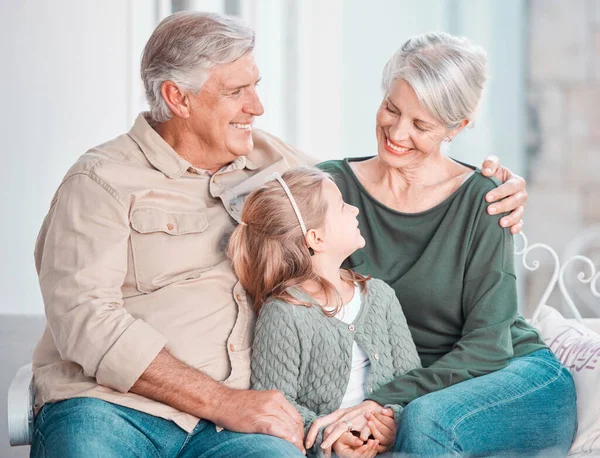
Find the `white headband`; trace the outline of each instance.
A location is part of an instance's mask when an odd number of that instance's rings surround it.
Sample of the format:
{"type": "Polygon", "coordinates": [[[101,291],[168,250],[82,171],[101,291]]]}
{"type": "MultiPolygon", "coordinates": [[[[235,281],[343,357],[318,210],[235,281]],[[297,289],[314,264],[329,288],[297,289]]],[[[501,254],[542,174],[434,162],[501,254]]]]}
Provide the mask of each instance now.
{"type": "Polygon", "coordinates": [[[267,181],[274,179],[278,181],[281,185],[288,197],[291,203],[298,220],[303,233],[306,237],[307,230],[299,209],[295,200],[289,188],[279,173],[276,172],[268,177],[267,181]]]}

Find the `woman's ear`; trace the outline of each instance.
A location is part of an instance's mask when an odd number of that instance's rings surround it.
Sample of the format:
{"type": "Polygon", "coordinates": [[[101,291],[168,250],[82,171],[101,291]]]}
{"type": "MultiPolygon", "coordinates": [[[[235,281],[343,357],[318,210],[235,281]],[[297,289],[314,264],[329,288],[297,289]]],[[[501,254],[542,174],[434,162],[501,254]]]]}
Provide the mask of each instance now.
{"type": "Polygon", "coordinates": [[[458,125],[458,126],[450,132],[448,136],[452,139],[462,130],[469,124],[469,120],[465,119],[458,125]]]}

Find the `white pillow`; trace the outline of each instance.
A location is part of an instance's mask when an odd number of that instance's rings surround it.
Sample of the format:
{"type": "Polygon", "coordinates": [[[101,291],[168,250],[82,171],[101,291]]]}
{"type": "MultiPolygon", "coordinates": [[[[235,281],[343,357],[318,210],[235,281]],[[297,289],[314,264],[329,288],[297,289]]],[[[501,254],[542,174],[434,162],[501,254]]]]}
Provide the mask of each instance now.
{"type": "Polygon", "coordinates": [[[568,368],[574,379],[577,395],[578,430],[568,456],[576,454],[589,454],[600,455],[600,335],[584,325],[574,320],[564,318],[558,311],[551,307],[543,305],[536,321],[531,323],[540,331],[545,342],[555,354],[564,366],[568,368]]]}

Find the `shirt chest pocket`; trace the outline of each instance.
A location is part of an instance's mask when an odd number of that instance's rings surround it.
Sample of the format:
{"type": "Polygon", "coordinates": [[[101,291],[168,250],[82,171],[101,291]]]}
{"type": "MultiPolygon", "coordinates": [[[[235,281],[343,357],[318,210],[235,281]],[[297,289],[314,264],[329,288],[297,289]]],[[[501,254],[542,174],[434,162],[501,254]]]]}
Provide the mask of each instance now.
{"type": "Polygon", "coordinates": [[[213,267],[215,259],[209,255],[216,247],[207,246],[206,233],[209,228],[209,222],[205,212],[173,212],[153,207],[138,207],[133,210],[131,217],[131,246],[135,277],[137,288],[140,292],[149,293],[175,282],[199,277],[201,273],[213,267]]]}

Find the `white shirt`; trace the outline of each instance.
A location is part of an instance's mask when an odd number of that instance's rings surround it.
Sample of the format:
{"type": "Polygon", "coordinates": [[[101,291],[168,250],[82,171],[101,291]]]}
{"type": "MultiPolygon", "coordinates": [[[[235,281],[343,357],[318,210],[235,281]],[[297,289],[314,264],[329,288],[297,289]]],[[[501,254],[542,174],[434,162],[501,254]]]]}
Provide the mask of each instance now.
{"type": "MultiPolygon", "coordinates": [[[[353,341],[352,358],[352,365],[348,384],[340,408],[346,408],[360,404],[366,398],[365,385],[366,379],[370,366],[370,362],[366,353],[353,341]]],[[[334,316],[344,322],[349,324],[354,321],[360,312],[362,300],[360,287],[356,286],[353,298],[334,316]]]]}

